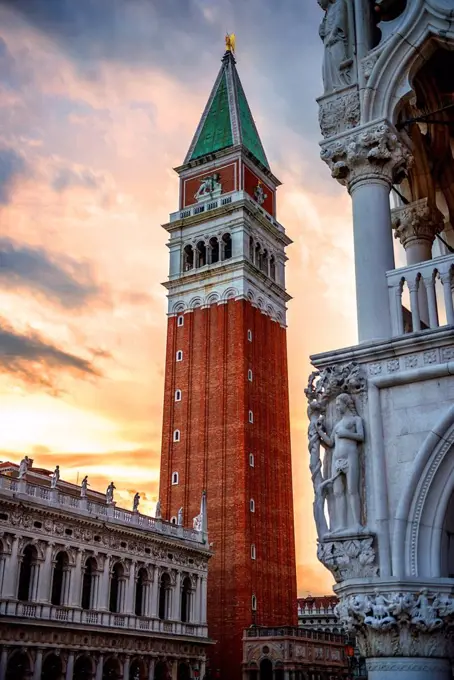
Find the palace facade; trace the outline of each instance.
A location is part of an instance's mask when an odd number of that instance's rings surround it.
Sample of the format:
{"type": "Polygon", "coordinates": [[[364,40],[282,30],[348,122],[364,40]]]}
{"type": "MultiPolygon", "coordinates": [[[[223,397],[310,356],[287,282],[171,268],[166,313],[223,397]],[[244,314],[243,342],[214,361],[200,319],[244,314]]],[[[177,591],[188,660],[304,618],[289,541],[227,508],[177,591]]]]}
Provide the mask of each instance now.
{"type": "Polygon", "coordinates": [[[51,480],[50,472],[31,467],[18,479],[18,465],[4,463],[0,467],[0,680],[184,680],[205,675],[206,650],[210,644],[206,620],[207,594],[207,568],[210,554],[205,533],[141,514],[137,508],[131,511],[117,507],[112,497],[60,480],[51,480]]]}

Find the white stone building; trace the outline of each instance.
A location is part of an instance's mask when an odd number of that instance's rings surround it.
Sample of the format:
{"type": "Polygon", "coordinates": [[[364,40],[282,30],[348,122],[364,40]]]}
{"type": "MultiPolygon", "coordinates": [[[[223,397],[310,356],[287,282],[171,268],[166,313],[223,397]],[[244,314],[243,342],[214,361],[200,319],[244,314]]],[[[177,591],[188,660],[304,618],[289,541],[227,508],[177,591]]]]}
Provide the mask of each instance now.
{"type": "Polygon", "coordinates": [[[341,624],[335,610],[339,601],[337,597],[333,595],[319,596],[309,596],[297,599],[298,614],[298,625],[304,627],[309,627],[315,630],[340,634],[344,632],[341,624]]]}
{"type": "Polygon", "coordinates": [[[315,369],[306,391],[308,401],[310,466],[314,488],[314,515],[319,538],[318,557],[336,578],[342,624],[356,634],[362,654],[366,655],[370,680],[402,678],[444,680],[452,677],[454,606],[453,592],[454,582],[454,324],[453,288],[454,254],[454,0],[318,0],[325,12],[320,32],[325,45],[323,72],[325,93],[319,100],[323,158],[335,179],[348,188],[352,201],[359,345],[312,356],[315,369]],[[407,264],[396,267],[393,230],[398,258],[407,264]]]}
{"type": "Polygon", "coordinates": [[[205,531],[206,517],[199,524],[200,531],[140,514],[136,497],[133,511],[116,508],[112,486],[106,495],[87,489],[86,479],[78,486],[60,480],[58,474],[34,468],[23,461],[20,470],[15,464],[1,464],[0,472],[0,680],[181,680],[204,675],[208,634],[206,622],[207,567],[210,554],[205,531]]]}

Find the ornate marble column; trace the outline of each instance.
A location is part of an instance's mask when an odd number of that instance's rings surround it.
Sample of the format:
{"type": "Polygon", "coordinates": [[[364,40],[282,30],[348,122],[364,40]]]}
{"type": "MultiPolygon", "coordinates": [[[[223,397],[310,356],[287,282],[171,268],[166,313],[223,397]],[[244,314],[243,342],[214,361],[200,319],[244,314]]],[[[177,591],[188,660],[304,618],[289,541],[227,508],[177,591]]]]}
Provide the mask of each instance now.
{"type": "Polygon", "coordinates": [[[6,674],[8,656],[9,648],[5,646],[3,646],[1,651],[0,662],[0,680],[5,680],[6,674]]]}
{"type": "MultiPolygon", "coordinates": [[[[434,239],[444,228],[444,221],[442,213],[425,198],[392,210],[392,225],[395,237],[399,239],[406,252],[407,265],[417,264],[432,259],[432,250],[434,239]]],[[[420,319],[428,327],[438,327],[437,308],[435,294],[435,283],[433,279],[424,278],[423,283],[418,280],[408,281],[410,292],[417,300],[417,306],[419,313],[419,318],[413,324],[413,331],[420,330],[420,319]]],[[[412,309],[414,309],[416,300],[412,300],[412,309]]]]}
{"type": "Polygon", "coordinates": [[[70,651],[68,654],[66,669],[66,671],[65,680],[73,680],[74,662],[74,652],[70,651]]]}
{"type": "Polygon", "coordinates": [[[32,680],[41,680],[42,666],[43,654],[43,650],[41,649],[37,649],[36,652],[32,680]]]}
{"type": "Polygon", "coordinates": [[[336,612],[342,619],[348,631],[355,634],[361,655],[367,657],[368,680],[393,680],[397,677],[403,680],[447,680],[451,678],[451,661],[453,643],[454,601],[451,596],[449,587],[435,586],[436,590],[431,590],[409,583],[400,583],[382,582],[375,588],[370,584],[339,586],[335,589],[341,598],[336,612]]]}
{"type": "Polygon", "coordinates": [[[360,127],[331,141],[322,143],[321,157],[330,167],[332,176],[347,188],[352,198],[353,216],[358,332],[360,342],[391,337],[391,324],[387,284],[385,272],[394,268],[394,255],[393,251],[389,194],[392,184],[400,182],[411,159],[411,153],[393,126],[386,121],[381,121],[360,127]]]}
{"type": "Polygon", "coordinates": [[[37,601],[44,603],[45,602],[49,602],[50,598],[50,590],[52,581],[54,565],[52,558],[53,549],[55,544],[53,543],[47,543],[45,550],[45,557],[44,562],[41,563],[39,571],[39,575],[38,594],[37,601]]]}
{"type": "Polygon", "coordinates": [[[428,199],[425,198],[392,210],[392,225],[395,237],[399,239],[406,252],[407,265],[411,265],[432,259],[432,247],[436,235],[442,231],[444,226],[443,214],[435,207],[430,205],[428,199]]]}

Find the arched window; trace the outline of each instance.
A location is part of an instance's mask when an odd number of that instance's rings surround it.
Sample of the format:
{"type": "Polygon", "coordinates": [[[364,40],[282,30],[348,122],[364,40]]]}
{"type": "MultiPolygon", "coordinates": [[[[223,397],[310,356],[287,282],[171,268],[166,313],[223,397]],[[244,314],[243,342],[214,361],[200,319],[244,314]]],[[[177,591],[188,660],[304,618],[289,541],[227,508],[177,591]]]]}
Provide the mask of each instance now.
{"type": "Polygon", "coordinates": [[[251,547],[251,559],[254,560],[256,559],[256,549],[255,544],[252,544],[251,547]]]}
{"type": "Polygon", "coordinates": [[[268,251],[265,249],[263,252],[261,260],[261,264],[260,268],[263,273],[268,274],[268,260],[269,254],[268,256],[268,251]]]}
{"type": "Polygon", "coordinates": [[[177,524],[177,518],[176,516],[172,516],[170,520],[171,523],[175,525],[177,524]]]}
{"type": "Polygon", "coordinates": [[[254,499],[250,499],[250,512],[254,513],[255,511],[255,503],[254,499]]]}
{"type": "Polygon", "coordinates": [[[145,616],[145,599],[147,588],[148,576],[147,572],[145,568],[141,568],[138,573],[136,578],[135,601],[135,614],[138,616],[145,616]]]}
{"type": "Polygon", "coordinates": [[[206,263],[207,265],[206,254],[206,247],[205,242],[201,241],[197,243],[196,258],[196,265],[197,267],[201,267],[205,266],[206,263]]]}
{"type": "Polygon", "coordinates": [[[248,372],[248,381],[252,382],[253,380],[253,374],[251,369],[249,369],[248,372]]]}
{"type": "Polygon", "coordinates": [[[270,258],[270,277],[274,280],[276,280],[276,261],[274,256],[273,254],[270,258]]]}
{"type": "Polygon", "coordinates": [[[209,244],[211,251],[211,263],[215,263],[219,262],[220,257],[218,256],[220,255],[219,242],[217,238],[216,237],[212,237],[209,242],[209,244]]]}
{"type": "Polygon", "coordinates": [[[172,475],[172,485],[178,485],[179,483],[179,473],[177,472],[173,472],[172,475]]]}
{"type": "Polygon", "coordinates": [[[191,581],[189,577],[185,577],[183,581],[181,592],[181,621],[185,623],[189,622],[191,619],[191,594],[192,588],[191,581]]]}
{"type": "Polygon", "coordinates": [[[74,665],[74,674],[73,676],[74,680],[81,680],[86,678],[90,678],[94,677],[93,668],[93,663],[91,658],[87,655],[82,655],[77,658],[74,665]]]}
{"type": "Polygon", "coordinates": [[[175,392],[175,402],[178,402],[182,400],[182,393],[180,389],[177,389],[175,392]]]}
{"type": "Polygon", "coordinates": [[[251,342],[252,342],[252,332],[253,331],[249,330],[247,332],[248,341],[251,342]]]}
{"type": "Polygon", "coordinates": [[[249,463],[250,467],[254,467],[255,466],[255,462],[254,455],[255,454],[251,453],[249,455],[249,463]]]}
{"type": "Polygon", "coordinates": [[[8,660],[6,672],[6,680],[24,680],[32,676],[30,660],[28,655],[23,651],[16,650],[18,651],[13,651],[8,660]]]}
{"type": "Polygon", "coordinates": [[[111,573],[109,603],[109,610],[114,613],[117,613],[123,610],[125,582],[124,571],[123,565],[119,562],[114,564],[111,573]]]}
{"type": "Polygon", "coordinates": [[[69,577],[70,577],[68,556],[67,556],[66,552],[61,551],[57,555],[54,563],[52,581],[51,603],[58,606],[63,604],[67,604],[67,598],[69,591],[69,577]]]}
{"type": "Polygon", "coordinates": [[[119,659],[115,657],[111,657],[104,660],[103,668],[103,672],[102,676],[103,680],[119,680],[123,676],[119,659]]]}
{"type": "Polygon", "coordinates": [[[181,434],[179,430],[177,429],[175,429],[173,435],[173,441],[175,442],[179,442],[181,437],[181,434]]]}
{"type": "Polygon", "coordinates": [[[182,350],[178,350],[176,353],[176,360],[177,362],[181,362],[183,359],[183,352],[182,350]]]}
{"type": "Polygon", "coordinates": [[[224,260],[230,259],[232,256],[232,240],[230,234],[224,234],[222,238],[223,242],[224,260]]]}
{"type": "Polygon", "coordinates": [[[249,238],[249,258],[251,262],[254,262],[254,241],[251,235],[249,238]]]}
{"type": "Polygon", "coordinates": [[[194,253],[193,249],[191,245],[185,245],[183,252],[183,271],[188,271],[194,268],[194,253]]]}
{"type": "Polygon", "coordinates": [[[62,662],[61,657],[54,653],[50,653],[43,659],[41,678],[44,680],[59,680],[62,676],[62,662]]]}
{"type": "Polygon", "coordinates": [[[37,560],[37,551],[35,547],[29,544],[25,548],[21,560],[19,576],[18,595],[18,600],[25,601],[34,601],[37,595],[38,573],[39,566],[37,560]]]}
{"type": "Polygon", "coordinates": [[[171,587],[171,580],[169,574],[165,572],[161,576],[159,588],[159,617],[161,620],[168,619],[170,616],[171,587]]]}
{"type": "Polygon", "coordinates": [[[252,611],[256,611],[257,609],[257,599],[255,595],[256,594],[253,594],[251,600],[251,605],[252,611]]]}
{"type": "Polygon", "coordinates": [[[259,269],[261,269],[262,265],[262,251],[260,243],[256,243],[255,250],[255,266],[259,269]]]}
{"type": "Polygon", "coordinates": [[[249,414],[248,417],[249,423],[253,423],[254,421],[253,411],[251,410],[249,410],[249,414]]]}
{"type": "Polygon", "coordinates": [[[183,315],[179,315],[177,318],[177,325],[178,327],[182,327],[184,324],[184,317],[183,315]]]}
{"type": "Polygon", "coordinates": [[[89,609],[95,609],[97,603],[94,601],[95,595],[94,581],[96,577],[97,565],[96,560],[92,557],[90,557],[86,560],[83,574],[82,595],[81,603],[82,609],[88,610],[89,609]]]}

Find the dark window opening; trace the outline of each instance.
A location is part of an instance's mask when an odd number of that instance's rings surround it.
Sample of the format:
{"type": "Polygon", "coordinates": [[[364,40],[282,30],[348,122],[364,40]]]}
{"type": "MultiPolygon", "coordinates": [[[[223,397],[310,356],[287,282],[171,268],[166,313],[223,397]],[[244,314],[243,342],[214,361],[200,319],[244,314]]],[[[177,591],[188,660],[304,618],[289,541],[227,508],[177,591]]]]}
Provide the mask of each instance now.
{"type": "Polygon", "coordinates": [[[96,560],[91,557],[86,560],[83,577],[82,592],[82,596],[81,603],[82,609],[87,610],[92,608],[92,597],[95,574],[97,567],[96,560]]]}
{"type": "Polygon", "coordinates": [[[183,271],[188,271],[194,268],[194,252],[192,246],[188,245],[184,247],[183,256],[183,271]]]}
{"type": "Polygon", "coordinates": [[[191,582],[188,576],[183,580],[183,585],[181,595],[181,621],[185,623],[190,621],[190,612],[191,590],[191,582]]]}
{"type": "Polygon", "coordinates": [[[232,240],[230,234],[226,234],[222,237],[224,244],[223,249],[224,247],[224,260],[229,259],[232,257],[232,240]]]}
{"type": "Polygon", "coordinates": [[[60,551],[57,555],[53,571],[51,603],[58,606],[62,604],[63,598],[63,593],[64,573],[68,566],[68,559],[66,553],[60,551]]]}
{"type": "Polygon", "coordinates": [[[220,252],[218,238],[214,237],[210,239],[209,243],[211,251],[211,263],[215,263],[219,262],[220,256],[220,252]]]}
{"type": "Polygon", "coordinates": [[[165,573],[161,576],[159,591],[159,618],[163,620],[168,618],[168,610],[170,597],[170,593],[171,583],[169,574],[165,573]]]}
{"type": "Polygon", "coordinates": [[[32,545],[28,545],[24,550],[20,568],[18,592],[18,600],[23,601],[29,601],[32,596],[33,579],[36,577],[35,570],[37,567],[36,561],[37,555],[36,549],[32,545]]]}

